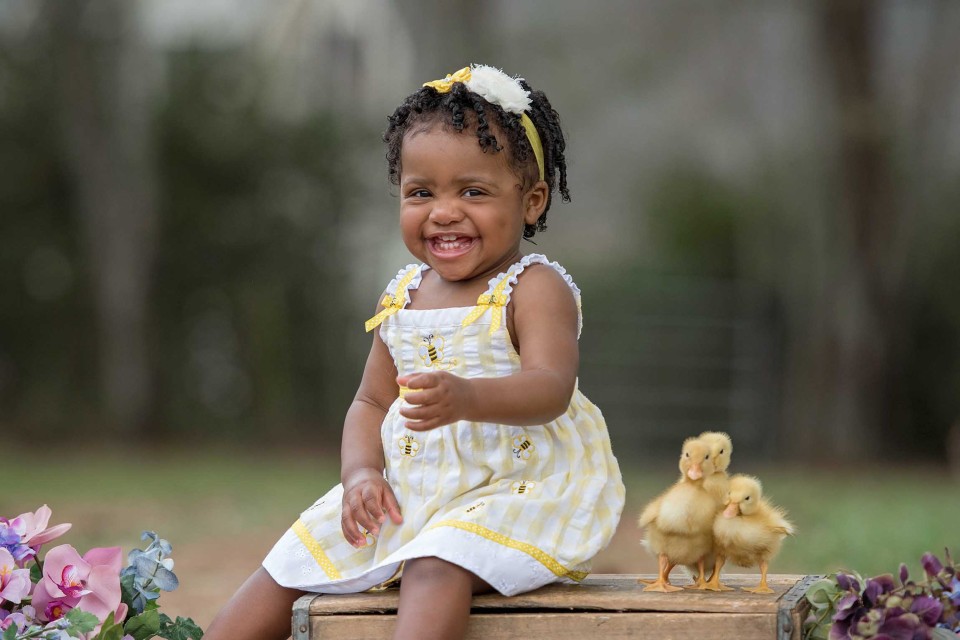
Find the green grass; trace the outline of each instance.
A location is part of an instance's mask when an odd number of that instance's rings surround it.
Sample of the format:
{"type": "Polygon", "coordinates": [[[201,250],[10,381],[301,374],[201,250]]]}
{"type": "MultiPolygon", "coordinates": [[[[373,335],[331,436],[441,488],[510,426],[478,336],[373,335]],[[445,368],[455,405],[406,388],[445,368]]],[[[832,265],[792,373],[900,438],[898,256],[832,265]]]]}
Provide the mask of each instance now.
{"type": "MultiPolygon", "coordinates": [[[[140,531],[153,528],[174,543],[216,545],[219,553],[229,554],[229,546],[223,546],[224,537],[237,532],[279,535],[298,513],[338,481],[339,469],[335,451],[326,456],[311,453],[201,452],[171,452],[135,456],[118,451],[62,450],[39,455],[23,450],[5,454],[0,491],[0,516],[11,517],[47,502],[54,511],[53,523],[72,521],[75,527],[63,540],[79,548],[116,544],[128,549],[139,544],[140,531]]],[[[829,573],[845,567],[868,575],[896,571],[902,561],[917,573],[921,554],[929,550],[941,556],[946,545],[960,556],[960,481],[944,472],[919,469],[881,469],[859,472],[830,472],[819,469],[754,470],[764,483],[765,494],[788,511],[799,532],[787,542],[773,568],[779,573],[829,573]]],[[[631,534],[643,504],[675,480],[673,469],[641,470],[624,468],[629,499],[620,528],[631,534]]]]}

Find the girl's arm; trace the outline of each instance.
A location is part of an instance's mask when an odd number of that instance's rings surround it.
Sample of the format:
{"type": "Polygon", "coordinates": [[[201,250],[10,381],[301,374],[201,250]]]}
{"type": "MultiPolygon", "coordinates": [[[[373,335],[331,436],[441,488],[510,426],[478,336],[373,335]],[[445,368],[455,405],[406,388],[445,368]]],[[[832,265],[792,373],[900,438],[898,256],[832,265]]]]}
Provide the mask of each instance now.
{"type": "Polygon", "coordinates": [[[397,396],[396,369],[388,350],[376,331],[358,391],[346,415],[342,436],[341,467],[341,480],[344,488],[341,524],[345,538],[355,546],[364,546],[365,538],[358,528],[358,524],[375,535],[388,514],[395,523],[400,523],[402,519],[396,498],[383,476],[384,460],[380,434],[381,425],[390,405],[397,396]]]}
{"type": "Polygon", "coordinates": [[[406,395],[404,399],[415,407],[401,409],[400,413],[411,420],[406,426],[412,430],[424,431],[460,420],[465,420],[523,426],[546,423],[562,415],[567,409],[575,386],[579,360],[578,341],[578,311],[574,297],[568,285],[556,271],[548,267],[530,266],[512,293],[514,329],[521,356],[521,372],[505,377],[467,379],[444,372],[414,374],[397,379],[398,384],[417,390],[406,395]]]}

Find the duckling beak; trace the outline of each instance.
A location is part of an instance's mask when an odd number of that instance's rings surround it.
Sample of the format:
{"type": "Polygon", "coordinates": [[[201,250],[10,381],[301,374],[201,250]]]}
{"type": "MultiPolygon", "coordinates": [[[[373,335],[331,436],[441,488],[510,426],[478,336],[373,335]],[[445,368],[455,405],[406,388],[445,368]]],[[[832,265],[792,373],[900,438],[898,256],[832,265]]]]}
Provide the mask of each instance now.
{"type": "Polygon", "coordinates": [[[739,515],[739,503],[733,502],[729,502],[723,512],[723,516],[726,518],[733,518],[739,515]]]}
{"type": "Polygon", "coordinates": [[[688,477],[692,480],[697,480],[703,477],[702,467],[698,464],[693,464],[690,468],[687,473],[688,477]]]}

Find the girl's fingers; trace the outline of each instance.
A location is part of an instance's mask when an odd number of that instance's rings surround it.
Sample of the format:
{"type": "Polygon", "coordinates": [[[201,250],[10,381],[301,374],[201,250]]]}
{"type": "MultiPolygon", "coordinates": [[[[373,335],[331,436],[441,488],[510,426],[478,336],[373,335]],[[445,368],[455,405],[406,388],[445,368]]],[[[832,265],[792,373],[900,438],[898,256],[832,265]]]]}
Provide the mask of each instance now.
{"type": "Polygon", "coordinates": [[[353,517],[349,505],[344,504],[341,517],[341,526],[342,532],[346,540],[353,546],[358,546],[363,538],[362,534],[359,529],[356,521],[353,517]]]}
{"type": "Polygon", "coordinates": [[[415,405],[410,407],[403,407],[399,409],[400,415],[410,420],[421,420],[429,418],[436,413],[435,410],[430,407],[419,405],[415,405]]]}
{"type": "Polygon", "coordinates": [[[420,391],[410,392],[404,395],[404,400],[405,402],[412,405],[422,405],[429,404],[433,395],[430,391],[420,391]]]}
{"type": "Polygon", "coordinates": [[[399,386],[406,387],[410,389],[425,389],[435,387],[438,382],[436,374],[430,373],[418,373],[397,377],[397,383],[399,386]]]}
{"type": "Polygon", "coordinates": [[[386,511],[393,523],[398,524],[402,523],[402,516],[398,502],[392,490],[389,486],[386,486],[383,493],[383,503],[386,511]]]}
{"type": "Polygon", "coordinates": [[[444,424],[446,424],[435,418],[424,420],[409,421],[404,424],[405,428],[417,432],[422,432],[434,429],[444,424]]]}

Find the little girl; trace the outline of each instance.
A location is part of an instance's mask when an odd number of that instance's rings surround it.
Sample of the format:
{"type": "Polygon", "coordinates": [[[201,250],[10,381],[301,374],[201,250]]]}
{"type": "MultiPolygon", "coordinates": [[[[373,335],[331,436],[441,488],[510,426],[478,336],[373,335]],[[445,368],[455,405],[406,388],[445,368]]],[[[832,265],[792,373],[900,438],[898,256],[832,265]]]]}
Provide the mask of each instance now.
{"type": "Polygon", "coordinates": [[[464,636],[473,594],[493,590],[511,596],[557,581],[580,581],[587,573],[590,559],[610,541],[624,505],[624,490],[601,412],[577,389],[580,291],[562,267],[539,254],[521,255],[520,242],[543,229],[554,189],[568,201],[563,136],[556,113],[544,94],[488,66],[473,66],[423,86],[394,111],[385,134],[390,181],[400,188],[400,230],[407,248],[419,262],[401,269],[385,290],[378,312],[366,324],[374,339],[358,392],[346,416],[342,441],[342,482],[304,512],[210,626],[206,640],[288,637],[292,602],[304,592],[332,593],[360,592],[402,579],[395,638],[456,638],[464,636]]]}

